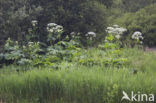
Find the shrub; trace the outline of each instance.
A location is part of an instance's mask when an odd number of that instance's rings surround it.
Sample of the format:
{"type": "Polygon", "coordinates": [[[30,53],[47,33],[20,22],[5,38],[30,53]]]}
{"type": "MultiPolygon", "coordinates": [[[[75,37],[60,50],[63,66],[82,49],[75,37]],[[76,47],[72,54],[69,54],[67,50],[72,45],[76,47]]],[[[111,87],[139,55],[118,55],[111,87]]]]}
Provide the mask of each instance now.
{"type": "Polygon", "coordinates": [[[155,37],[156,39],[155,33],[156,27],[155,29],[156,25],[155,25],[156,20],[156,16],[155,11],[156,13],[156,7],[155,9],[156,4],[152,4],[152,5],[146,7],[140,10],[135,13],[128,13],[126,14],[122,17],[116,20],[117,23],[120,24],[128,29],[127,41],[128,43],[128,40],[135,31],[140,31],[143,35],[144,39],[143,41],[145,45],[152,46],[156,45],[156,42],[155,37]]]}

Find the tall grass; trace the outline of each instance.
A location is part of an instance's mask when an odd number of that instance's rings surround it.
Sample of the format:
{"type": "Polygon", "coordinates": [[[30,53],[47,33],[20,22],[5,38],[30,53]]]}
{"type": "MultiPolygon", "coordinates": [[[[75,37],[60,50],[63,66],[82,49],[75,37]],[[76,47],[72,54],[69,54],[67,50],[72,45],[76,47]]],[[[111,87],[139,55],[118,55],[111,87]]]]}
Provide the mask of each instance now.
{"type": "Polygon", "coordinates": [[[35,70],[20,74],[14,74],[6,76],[1,76],[0,83],[0,91],[2,98],[16,102],[15,100],[26,99],[31,101],[35,101],[45,103],[43,102],[48,101],[52,103],[56,101],[57,100],[63,100],[64,102],[71,103],[108,103],[108,102],[112,103],[117,102],[115,103],[120,103],[120,101],[122,94],[122,90],[127,91],[129,94],[131,90],[136,92],[139,91],[143,93],[151,93],[156,94],[156,85],[155,74],[151,75],[146,73],[139,73],[135,75],[124,68],[117,70],[107,69],[103,71],[99,70],[100,71],[94,70],[86,70],[86,68],[82,68],[78,70],[61,70],[57,71],[39,70],[35,70]]]}
{"type": "MultiPolygon", "coordinates": [[[[122,95],[123,97],[122,91],[126,91],[129,95],[131,91],[138,92],[149,94],[156,94],[156,80],[155,76],[156,74],[155,70],[156,64],[155,65],[156,59],[155,60],[156,55],[153,53],[146,53],[140,50],[136,49],[122,49],[122,55],[128,57],[129,63],[126,67],[117,68],[113,67],[91,66],[90,67],[82,65],[73,65],[66,68],[66,65],[59,70],[54,70],[51,68],[34,69],[34,70],[23,72],[17,73],[19,72],[14,71],[15,68],[11,67],[14,72],[10,73],[5,73],[4,71],[9,69],[9,67],[0,73],[0,99],[7,103],[65,103],[122,103],[121,101],[122,95]],[[132,72],[133,68],[137,69],[139,71],[136,73],[132,72]]],[[[94,50],[95,54],[98,54],[98,50],[94,50]]],[[[123,101],[123,103],[128,103],[128,101],[123,101]]]]}

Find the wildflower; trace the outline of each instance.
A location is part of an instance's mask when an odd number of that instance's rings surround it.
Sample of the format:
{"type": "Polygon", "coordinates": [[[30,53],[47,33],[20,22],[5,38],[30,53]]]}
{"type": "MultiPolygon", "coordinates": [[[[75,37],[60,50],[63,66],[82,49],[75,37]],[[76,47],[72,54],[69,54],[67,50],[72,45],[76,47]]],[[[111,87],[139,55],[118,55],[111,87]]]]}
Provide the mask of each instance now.
{"type": "Polygon", "coordinates": [[[63,32],[63,27],[59,25],[58,25],[54,28],[56,31],[57,32],[63,32]]]}
{"type": "Polygon", "coordinates": [[[92,39],[96,37],[96,33],[92,32],[89,32],[86,34],[85,35],[87,38],[88,39],[91,41],[94,40],[92,39]]]}
{"type": "Polygon", "coordinates": [[[139,39],[143,40],[144,39],[141,32],[137,31],[135,32],[134,32],[131,38],[137,40],[141,40],[139,39]]]}
{"type": "Polygon", "coordinates": [[[143,41],[140,41],[140,44],[143,44],[143,41]]]}
{"type": "Polygon", "coordinates": [[[51,33],[55,33],[54,32],[58,33],[63,32],[63,26],[55,24],[56,23],[50,23],[48,24],[47,25],[47,31],[51,33]]]}
{"type": "Polygon", "coordinates": [[[71,32],[70,35],[73,39],[74,38],[76,34],[75,32],[71,32]]]}
{"type": "Polygon", "coordinates": [[[54,27],[58,25],[55,23],[50,23],[46,25],[48,26],[46,27],[54,27]]]}
{"type": "Polygon", "coordinates": [[[28,42],[28,46],[31,47],[33,47],[31,46],[35,43],[31,42],[28,42]]]}
{"type": "Polygon", "coordinates": [[[15,41],[16,45],[18,45],[18,41],[15,41]]]}
{"type": "Polygon", "coordinates": [[[106,32],[114,35],[123,35],[127,30],[127,29],[120,27],[117,25],[113,25],[113,27],[107,27],[106,32]]]}
{"type": "Polygon", "coordinates": [[[117,39],[120,39],[121,37],[119,34],[115,36],[117,39]]]}
{"type": "Polygon", "coordinates": [[[30,23],[32,23],[32,26],[36,26],[38,23],[38,21],[36,20],[34,20],[30,23]]]}
{"type": "Polygon", "coordinates": [[[23,46],[23,49],[26,49],[26,46],[23,46]]]}
{"type": "Polygon", "coordinates": [[[92,32],[88,32],[85,36],[90,37],[96,37],[96,33],[92,32]]]}
{"type": "Polygon", "coordinates": [[[119,25],[116,24],[112,26],[115,28],[119,28],[119,25]]]}
{"type": "Polygon", "coordinates": [[[49,33],[50,31],[51,33],[55,31],[52,29],[47,29],[49,33]]]}
{"type": "Polygon", "coordinates": [[[75,32],[71,32],[70,35],[75,35],[76,33],[75,32]]]}
{"type": "Polygon", "coordinates": [[[106,32],[109,33],[113,33],[111,32],[115,29],[112,27],[107,27],[106,32]]]}

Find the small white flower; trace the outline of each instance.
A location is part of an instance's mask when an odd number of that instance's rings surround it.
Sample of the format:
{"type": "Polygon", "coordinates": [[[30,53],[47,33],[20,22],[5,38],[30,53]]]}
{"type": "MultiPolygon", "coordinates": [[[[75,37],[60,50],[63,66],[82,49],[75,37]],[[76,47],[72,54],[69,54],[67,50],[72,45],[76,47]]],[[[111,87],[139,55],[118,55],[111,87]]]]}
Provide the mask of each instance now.
{"type": "Polygon", "coordinates": [[[111,27],[107,27],[107,30],[113,30],[115,28],[111,27]]]}
{"type": "Polygon", "coordinates": [[[23,49],[26,49],[26,46],[23,46],[23,49]]]}
{"type": "Polygon", "coordinates": [[[119,25],[116,24],[112,26],[115,28],[119,28],[119,25]]]}
{"type": "Polygon", "coordinates": [[[50,23],[46,25],[48,26],[46,27],[54,27],[58,25],[55,23],[50,23]]]}
{"type": "Polygon", "coordinates": [[[32,26],[36,26],[38,23],[38,21],[36,20],[34,20],[30,23],[32,23],[32,26]]]}
{"type": "Polygon", "coordinates": [[[55,29],[59,32],[63,31],[63,26],[57,25],[55,29]]]}
{"type": "Polygon", "coordinates": [[[51,33],[55,31],[52,29],[47,29],[47,31],[51,33]]]}
{"type": "Polygon", "coordinates": [[[106,32],[114,35],[123,35],[127,30],[127,29],[120,27],[117,25],[113,25],[113,27],[107,27],[106,32]]]}
{"type": "Polygon", "coordinates": [[[115,36],[117,39],[120,39],[121,37],[119,34],[115,36]]]}
{"type": "Polygon", "coordinates": [[[144,39],[141,32],[137,31],[135,32],[134,32],[131,38],[134,39],[138,40],[142,39],[143,40],[144,39]]]}
{"type": "Polygon", "coordinates": [[[70,35],[75,35],[76,33],[75,32],[71,32],[70,35]]]}
{"type": "Polygon", "coordinates": [[[63,32],[63,26],[55,24],[56,23],[50,23],[48,24],[47,25],[47,31],[51,33],[58,33],[63,32]]]}
{"type": "Polygon", "coordinates": [[[140,41],[140,44],[143,44],[143,41],[140,41]]]}
{"type": "Polygon", "coordinates": [[[35,43],[32,42],[28,42],[28,46],[31,46],[35,43]]]}
{"type": "Polygon", "coordinates": [[[96,37],[96,33],[92,32],[88,32],[85,36],[90,37],[96,37]]]}
{"type": "Polygon", "coordinates": [[[115,29],[112,27],[107,27],[106,30],[107,33],[113,33],[111,32],[115,29]]]}

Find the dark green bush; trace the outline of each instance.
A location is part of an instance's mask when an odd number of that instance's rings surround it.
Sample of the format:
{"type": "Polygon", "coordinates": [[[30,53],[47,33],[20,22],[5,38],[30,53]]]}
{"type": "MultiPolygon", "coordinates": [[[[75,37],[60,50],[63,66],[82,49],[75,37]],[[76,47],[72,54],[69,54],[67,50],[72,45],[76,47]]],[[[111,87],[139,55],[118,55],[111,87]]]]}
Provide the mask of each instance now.
{"type": "Polygon", "coordinates": [[[121,25],[125,27],[129,30],[128,36],[130,39],[132,35],[135,31],[139,31],[142,32],[142,33],[144,37],[144,44],[147,45],[152,46],[156,45],[156,34],[155,36],[156,30],[156,15],[155,11],[156,13],[156,7],[155,9],[156,4],[152,4],[152,5],[146,7],[140,10],[135,13],[127,13],[123,16],[120,18],[116,20],[116,23],[121,25]]]}
{"type": "Polygon", "coordinates": [[[1,0],[0,5],[1,5],[0,12],[0,44],[3,44],[5,39],[6,40],[9,36],[10,37],[15,40],[21,41],[21,42],[25,41],[27,35],[32,35],[28,33],[28,28],[32,28],[31,21],[36,19],[39,23],[38,24],[37,32],[39,40],[39,41],[43,41],[46,42],[47,38],[46,39],[47,32],[45,28],[48,23],[56,23],[63,26],[65,29],[64,35],[68,35],[72,32],[79,32],[82,34],[80,35],[85,35],[86,32],[93,31],[97,33],[101,33],[104,32],[104,28],[105,28],[107,23],[106,22],[107,17],[106,12],[106,5],[108,8],[111,4],[113,0],[102,0],[104,1],[98,0],[65,0],[67,1],[61,0],[52,0],[54,1],[48,0],[13,0],[15,1],[9,0],[1,0]]]}

